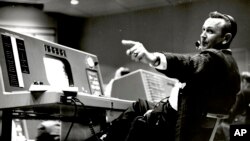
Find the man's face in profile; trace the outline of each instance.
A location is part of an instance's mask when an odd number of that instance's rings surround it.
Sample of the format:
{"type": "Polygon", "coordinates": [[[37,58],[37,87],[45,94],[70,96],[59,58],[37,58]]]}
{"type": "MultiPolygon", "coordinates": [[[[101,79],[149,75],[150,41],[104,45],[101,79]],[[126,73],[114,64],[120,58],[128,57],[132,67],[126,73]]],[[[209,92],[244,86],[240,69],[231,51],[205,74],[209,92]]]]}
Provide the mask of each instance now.
{"type": "Polygon", "coordinates": [[[216,48],[216,46],[221,45],[224,40],[224,35],[222,35],[222,29],[225,25],[226,23],[223,19],[215,18],[208,18],[204,23],[202,28],[202,32],[200,36],[200,38],[201,44],[199,49],[201,49],[216,48]]]}

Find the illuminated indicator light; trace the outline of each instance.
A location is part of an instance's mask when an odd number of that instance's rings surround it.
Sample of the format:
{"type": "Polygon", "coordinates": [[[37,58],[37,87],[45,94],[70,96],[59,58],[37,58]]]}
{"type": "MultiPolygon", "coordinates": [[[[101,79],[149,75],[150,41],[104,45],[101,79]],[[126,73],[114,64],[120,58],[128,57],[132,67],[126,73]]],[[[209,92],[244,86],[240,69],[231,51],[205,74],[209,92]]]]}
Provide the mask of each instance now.
{"type": "Polygon", "coordinates": [[[95,65],[94,60],[90,57],[87,58],[87,63],[90,67],[94,67],[95,65]]]}
{"type": "Polygon", "coordinates": [[[77,0],[71,0],[71,4],[74,5],[78,5],[79,3],[79,1],[77,0]]]}

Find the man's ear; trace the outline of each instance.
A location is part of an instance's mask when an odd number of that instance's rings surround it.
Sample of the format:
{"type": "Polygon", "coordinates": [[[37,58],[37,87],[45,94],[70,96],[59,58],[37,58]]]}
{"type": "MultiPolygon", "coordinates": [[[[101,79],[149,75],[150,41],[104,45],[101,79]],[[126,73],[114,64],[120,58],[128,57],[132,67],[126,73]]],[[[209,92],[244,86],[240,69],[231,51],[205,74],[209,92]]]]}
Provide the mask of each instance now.
{"type": "Polygon", "coordinates": [[[224,45],[231,41],[232,37],[232,34],[231,33],[227,33],[224,35],[224,39],[222,43],[223,45],[224,43],[224,45]]]}

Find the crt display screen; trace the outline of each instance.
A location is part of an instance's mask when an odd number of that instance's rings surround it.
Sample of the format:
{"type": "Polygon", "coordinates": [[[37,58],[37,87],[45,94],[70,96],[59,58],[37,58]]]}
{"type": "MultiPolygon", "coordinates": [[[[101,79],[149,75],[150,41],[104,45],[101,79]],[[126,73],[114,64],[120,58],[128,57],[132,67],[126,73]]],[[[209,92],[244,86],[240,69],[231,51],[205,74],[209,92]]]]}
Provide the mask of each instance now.
{"type": "Polygon", "coordinates": [[[51,87],[52,86],[58,88],[62,88],[69,87],[69,80],[68,75],[66,71],[65,64],[59,59],[46,56],[44,59],[44,63],[46,72],[47,79],[51,87]]]}

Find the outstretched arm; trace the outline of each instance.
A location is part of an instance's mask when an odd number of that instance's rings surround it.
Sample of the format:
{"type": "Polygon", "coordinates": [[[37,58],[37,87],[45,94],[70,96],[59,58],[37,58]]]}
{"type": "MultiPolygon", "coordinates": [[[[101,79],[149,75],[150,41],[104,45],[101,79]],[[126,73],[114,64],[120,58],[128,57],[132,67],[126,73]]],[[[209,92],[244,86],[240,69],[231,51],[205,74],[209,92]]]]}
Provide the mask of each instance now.
{"type": "Polygon", "coordinates": [[[128,47],[127,51],[126,52],[127,55],[131,57],[131,59],[137,62],[141,62],[146,64],[150,64],[154,66],[159,65],[158,63],[157,65],[158,57],[158,56],[151,52],[147,51],[143,44],[139,42],[130,40],[122,40],[122,44],[127,47],[128,47]]]}

